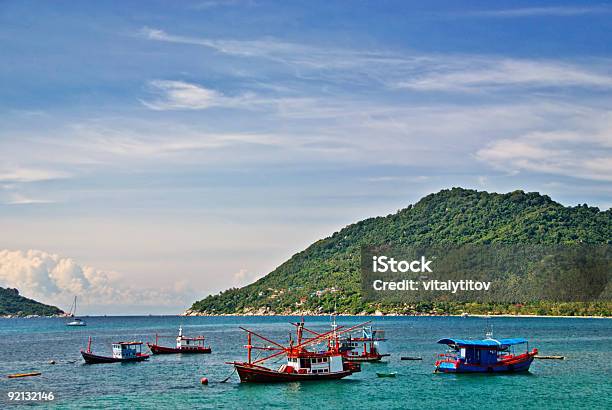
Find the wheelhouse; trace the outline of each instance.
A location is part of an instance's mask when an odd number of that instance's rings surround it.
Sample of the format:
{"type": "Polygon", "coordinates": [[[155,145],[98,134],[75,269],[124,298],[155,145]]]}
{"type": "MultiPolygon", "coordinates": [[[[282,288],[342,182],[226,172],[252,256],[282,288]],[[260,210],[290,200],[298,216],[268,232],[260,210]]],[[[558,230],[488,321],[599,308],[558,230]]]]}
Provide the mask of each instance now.
{"type": "Polygon", "coordinates": [[[298,354],[289,354],[287,357],[287,363],[278,370],[281,372],[307,374],[321,374],[339,372],[344,371],[342,356],[337,354],[306,352],[302,352],[298,354]]]}
{"type": "Polygon", "coordinates": [[[142,342],[116,342],[112,344],[113,358],[124,359],[134,358],[142,355],[142,342]]]}

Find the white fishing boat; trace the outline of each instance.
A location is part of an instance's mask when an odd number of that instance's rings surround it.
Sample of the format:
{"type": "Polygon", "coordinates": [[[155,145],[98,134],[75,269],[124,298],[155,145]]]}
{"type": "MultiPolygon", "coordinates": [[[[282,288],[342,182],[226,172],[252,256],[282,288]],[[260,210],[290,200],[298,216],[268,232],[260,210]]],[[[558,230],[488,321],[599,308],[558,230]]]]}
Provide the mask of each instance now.
{"type": "Polygon", "coordinates": [[[86,326],[86,322],[79,318],[75,318],[77,306],[77,298],[75,295],[73,303],[69,312],[67,316],[68,317],[72,318],[72,321],[66,323],[66,326],[86,326]]]}

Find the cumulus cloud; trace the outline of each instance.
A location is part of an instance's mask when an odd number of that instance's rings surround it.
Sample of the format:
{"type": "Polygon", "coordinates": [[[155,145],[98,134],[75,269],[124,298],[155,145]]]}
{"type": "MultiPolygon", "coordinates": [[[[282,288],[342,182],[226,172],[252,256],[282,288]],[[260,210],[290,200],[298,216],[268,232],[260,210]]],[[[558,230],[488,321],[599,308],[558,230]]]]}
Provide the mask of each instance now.
{"type": "Polygon", "coordinates": [[[252,282],[257,279],[257,275],[254,274],[250,272],[246,269],[240,269],[240,270],[232,275],[233,282],[234,286],[244,286],[252,282]]]}
{"type": "Polygon", "coordinates": [[[122,276],[116,272],[104,271],[77,263],[74,259],[38,250],[6,250],[0,250],[0,286],[16,288],[24,295],[44,302],[64,307],[73,296],[77,295],[89,304],[104,305],[127,305],[131,304],[154,305],[169,305],[176,304],[177,297],[176,290],[160,290],[136,288],[124,282],[122,276]]]}

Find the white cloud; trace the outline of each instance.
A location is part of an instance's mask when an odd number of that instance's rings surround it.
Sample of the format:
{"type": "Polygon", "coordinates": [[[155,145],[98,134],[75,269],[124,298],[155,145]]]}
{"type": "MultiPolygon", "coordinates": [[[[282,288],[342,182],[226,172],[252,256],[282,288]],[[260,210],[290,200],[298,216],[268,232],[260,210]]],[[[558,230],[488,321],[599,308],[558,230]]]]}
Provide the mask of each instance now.
{"type": "Polygon", "coordinates": [[[465,13],[470,16],[496,17],[503,18],[522,17],[545,16],[573,16],[591,14],[599,14],[612,12],[610,8],[606,7],[554,6],[549,7],[533,7],[506,9],[477,11],[465,13]]]}
{"type": "Polygon", "coordinates": [[[150,86],[154,89],[155,92],[161,94],[161,98],[154,101],[142,101],[144,105],[155,110],[197,109],[204,109],[216,106],[231,105],[231,100],[226,98],[218,92],[194,84],[178,81],[155,80],[150,82],[150,86]]]}
{"type": "Polygon", "coordinates": [[[47,199],[33,198],[27,196],[19,193],[9,193],[7,201],[6,199],[3,203],[10,205],[23,205],[44,204],[54,203],[57,201],[47,199]]]}
{"type": "Polygon", "coordinates": [[[590,129],[585,129],[578,131],[550,131],[546,132],[536,131],[530,132],[512,139],[500,139],[479,150],[476,155],[480,160],[485,161],[494,167],[512,172],[527,171],[588,179],[598,181],[612,181],[612,122],[605,120],[601,123],[597,123],[590,129]]]}
{"type": "Polygon", "coordinates": [[[17,288],[22,295],[48,303],[63,307],[76,295],[88,304],[107,305],[132,305],[136,304],[149,305],[176,305],[178,295],[172,290],[136,288],[125,283],[125,278],[118,273],[99,270],[92,267],[78,264],[75,260],[39,250],[13,251],[5,249],[0,251],[0,286],[17,288]]]}
{"type": "Polygon", "coordinates": [[[205,38],[177,35],[169,34],[162,30],[146,27],[140,30],[140,35],[148,39],[158,41],[174,43],[198,45],[210,48],[224,54],[243,56],[266,56],[270,57],[280,53],[295,52],[300,50],[304,51],[310,48],[296,44],[278,41],[273,39],[253,40],[216,40],[205,38]]]}
{"type": "Polygon", "coordinates": [[[27,182],[34,182],[52,180],[71,177],[68,173],[59,171],[42,169],[22,168],[16,168],[16,169],[0,171],[0,182],[14,182],[18,183],[27,182]]]}
{"type": "Polygon", "coordinates": [[[527,60],[468,57],[445,65],[440,64],[440,69],[432,69],[419,74],[415,74],[412,78],[403,80],[397,83],[396,87],[424,91],[480,91],[484,89],[504,87],[589,87],[612,88],[612,76],[570,64],[550,61],[533,61],[527,60]]]}
{"type": "Polygon", "coordinates": [[[580,64],[551,60],[531,60],[479,55],[441,55],[410,52],[394,52],[386,50],[360,50],[324,47],[283,42],[274,39],[252,40],[224,40],[174,35],[156,29],[142,28],[141,34],[150,40],[203,46],[224,54],[241,57],[269,59],[286,66],[295,78],[307,81],[317,80],[332,83],[350,83],[354,85],[365,85],[375,83],[391,89],[407,89],[423,92],[447,91],[462,92],[481,92],[501,88],[554,88],[573,87],[612,88],[612,77],[608,72],[609,63],[603,61],[580,64]]]}

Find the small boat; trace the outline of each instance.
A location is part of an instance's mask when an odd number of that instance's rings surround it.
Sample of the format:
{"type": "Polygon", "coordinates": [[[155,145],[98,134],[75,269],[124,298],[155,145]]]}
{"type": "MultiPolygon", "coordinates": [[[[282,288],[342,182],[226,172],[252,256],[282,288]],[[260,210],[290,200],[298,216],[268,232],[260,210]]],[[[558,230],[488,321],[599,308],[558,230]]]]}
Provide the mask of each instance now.
{"type": "Polygon", "coordinates": [[[384,378],[392,378],[396,377],[397,373],[398,372],[376,372],[377,377],[384,378]]]}
{"type": "Polygon", "coordinates": [[[73,303],[67,316],[68,317],[73,318],[73,320],[69,322],[66,323],[66,326],[86,326],[86,322],[85,322],[81,319],[75,317],[76,313],[77,303],[77,296],[75,296],[74,299],[73,303]]]}
{"type": "Polygon", "coordinates": [[[484,340],[469,340],[449,338],[439,340],[438,344],[447,344],[450,348],[450,352],[439,355],[440,359],[435,362],[435,372],[450,373],[507,373],[528,371],[531,364],[538,352],[536,348],[530,351],[528,341],[523,338],[493,339],[490,332],[484,340]],[[525,351],[518,351],[521,346],[525,346],[525,351]]]}
{"type": "Polygon", "coordinates": [[[19,378],[37,376],[39,376],[43,373],[39,372],[32,372],[28,373],[23,373],[11,374],[6,377],[10,378],[19,378]]]}
{"type": "Polygon", "coordinates": [[[138,341],[126,342],[118,342],[112,343],[112,348],[113,356],[102,356],[91,353],[91,336],[89,339],[87,350],[81,350],[81,355],[87,364],[111,363],[120,362],[138,362],[146,360],[151,356],[142,353],[142,342],[138,341]]]}
{"type": "Polygon", "coordinates": [[[67,323],[66,322],[66,326],[86,326],[86,324],[83,320],[78,318],[74,318],[73,320],[67,323]]]}
{"type": "Polygon", "coordinates": [[[285,346],[250,330],[241,327],[247,334],[247,362],[241,362],[236,361],[227,363],[233,365],[240,378],[241,382],[258,383],[264,383],[327,380],[337,380],[353,374],[361,370],[359,363],[346,362],[343,358],[338,339],[339,335],[354,330],[358,326],[343,330],[342,326],[324,333],[313,332],[304,328],[304,321],[292,324],[296,326],[297,344],[290,339],[289,346],[285,346]],[[282,355],[286,355],[286,362],[277,369],[268,368],[261,365],[261,363],[282,355]],[[252,349],[275,352],[265,357],[253,360],[252,355],[252,349]],[[263,346],[253,346],[252,341],[253,335],[271,345],[263,346]],[[304,330],[314,334],[311,338],[304,337],[304,330]],[[316,350],[316,345],[326,344],[322,350],[316,350]]]}
{"type": "Polygon", "coordinates": [[[211,348],[204,345],[204,336],[188,337],[184,336],[182,332],[182,327],[179,327],[179,332],[176,338],[176,347],[160,346],[158,340],[160,336],[156,334],[156,338],[155,343],[147,343],[147,345],[153,354],[172,354],[183,353],[194,354],[192,353],[206,354],[211,353],[211,348]]]}
{"type": "Polygon", "coordinates": [[[565,360],[565,356],[557,355],[537,355],[536,354],[535,359],[548,360],[565,360]]]}
{"type": "MultiPolygon", "coordinates": [[[[371,326],[363,326],[339,339],[340,349],[343,354],[343,358],[347,361],[356,362],[378,362],[384,357],[391,356],[388,352],[387,343],[384,330],[379,329],[375,329],[371,326]]],[[[332,329],[337,327],[335,320],[332,324],[332,329]]]]}

